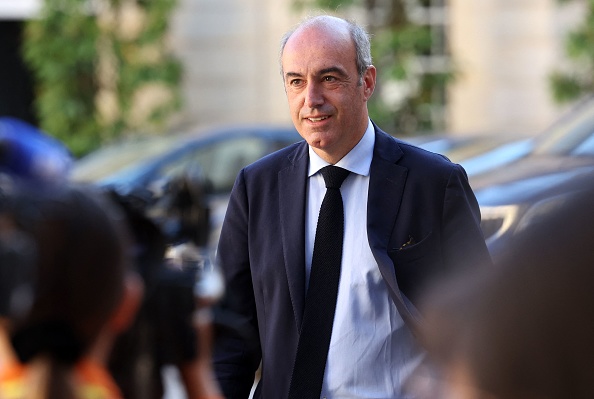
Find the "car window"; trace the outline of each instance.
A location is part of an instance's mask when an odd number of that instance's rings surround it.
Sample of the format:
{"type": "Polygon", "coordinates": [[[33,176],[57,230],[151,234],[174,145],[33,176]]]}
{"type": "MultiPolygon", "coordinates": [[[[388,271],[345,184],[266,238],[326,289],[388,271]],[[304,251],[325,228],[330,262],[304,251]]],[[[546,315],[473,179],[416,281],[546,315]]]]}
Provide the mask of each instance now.
{"type": "Polygon", "coordinates": [[[98,181],[111,175],[125,168],[162,153],[177,145],[179,145],[177,141],[170,137],[153,137],[148,138],[135,141],[123,142],[116,145],[105,147],[82,158],[77,161],[71,173],[71,177],[74,181],[87,182],[98,181]]]}
{"type": "Polygon", "coordinates": [[[273,152],[284,148],[300,140],[301,138],[300,136],[296,135],[295,137],[286,139],[281,141],[273,141],[270,148],[270,152],[273,152]]]}
{"type": "Polygon", "coordinates": [[[593,126],[593,130],[589,137],[582,142],[573,152],[572,154],[574,155],[581,156],[585,155],[588,156],[594,156],[594,128],[593,126]]]}
{"type": "Polygon", "coordinates": [[[589,101],[568,114],[557,123],[550,128],[538,141],[534,151],[534,155],[562,155],[575,154],[577,150],[583,155],[589,155],[593,154],[592,149],[591,137],[594,131],[594,101],[589,101]]]}
{"type": "Polygon", "coordinates": [[[267,150],[265,141],[256,137],[236,137],[231,139],[212,142],[210,145],[188,151],[173,162],[168,163],[157,172],[158,177],[167,179],[180,175],[183,171],[197,167],[200,169],[206,179],[210,189],[215,193],[227,192],[231,190],[238,172],[245,166],[265,155],[267,150]]]}

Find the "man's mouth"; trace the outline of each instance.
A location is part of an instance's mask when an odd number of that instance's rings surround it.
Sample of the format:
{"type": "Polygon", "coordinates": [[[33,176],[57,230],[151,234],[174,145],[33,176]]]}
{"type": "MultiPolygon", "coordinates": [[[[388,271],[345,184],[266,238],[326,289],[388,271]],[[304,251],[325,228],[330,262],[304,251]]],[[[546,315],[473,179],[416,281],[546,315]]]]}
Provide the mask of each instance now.
{"type": "Polygon", "coordinates": [[[330,117],[326,116],[323,116],[321,117],[317,117],[313,118],[315,117],[306,118],[312,122],[318,122],[326,119],[330,117]]]}

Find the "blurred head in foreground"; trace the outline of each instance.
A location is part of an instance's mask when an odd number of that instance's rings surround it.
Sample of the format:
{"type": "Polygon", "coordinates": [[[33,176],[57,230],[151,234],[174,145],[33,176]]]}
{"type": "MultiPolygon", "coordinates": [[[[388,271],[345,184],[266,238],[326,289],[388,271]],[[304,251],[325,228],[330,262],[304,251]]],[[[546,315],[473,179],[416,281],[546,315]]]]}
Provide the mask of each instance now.
{"type": "MultiPolygon", "coordinates": [[[[127,239],[123,229],[123,219],[98,193],[85,188],[62,186],[43,196],[16,195],[4,200],[0,215],[0,396],[5,398],[16,385],[23,392],[21,397],[60,398],[81,397],[79,390],[95,385],[99,381],[81,382],[79,377],[90,370],[101,371],[115,336],[125,328],[132,319],[140,298],[141,290],[138,282],[128,270],[127,239]]],[[[104,388],[108,391],[117,389],[111,385],[104,388]]]]}
{"type": "Polygon", "coordinates": [[[566,196],[563,209],[520,232],[504,258],[495,268],[462,277],[438,287],[426,299],[424,308],[427,318],[423,338],[432,356],[442,368],[443,378],[433,398],[477,399],[482,398],[505,399],[577,399],[594,397],[594,232],[594,190],[589,189],[583,192],[566,196]]]}
{"type": "Polygon", "coordinates": [[[1,174],[0,185],[0,398],[87,398],[92,391],[96,398],[119,398],[119,393],[104,368],[113,340],[132,320],[142,292],[140,281],[129,271],[128,240],[124,216],[99,192],[92,188],[69,185],[61,173],[50,176],[32,165],[44,151],[49,156],[60,154],[64,147],[58,144],[29,146],[30,137],[8,134],[0,130],[0,170],[1,174]]]}

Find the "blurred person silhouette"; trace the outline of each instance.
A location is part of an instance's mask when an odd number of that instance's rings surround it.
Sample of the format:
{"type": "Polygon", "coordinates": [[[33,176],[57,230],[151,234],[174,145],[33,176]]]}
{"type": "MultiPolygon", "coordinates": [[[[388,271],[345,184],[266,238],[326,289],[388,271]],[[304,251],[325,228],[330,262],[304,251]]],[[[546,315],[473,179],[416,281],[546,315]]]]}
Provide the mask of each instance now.
{"type": "Polygon", "coordinates": [[[441,367],[442,373],[441,380],[425,380],[428,391],[427,398],[486,399],[581,399],[594,398],[594,286],[594,188],[591,187],[555,197],[554,214],[536,215],[539,219],[519,230],[501,261],[493,268],[457,278],[440,286],[424,300],[423,310],[427,316],[423,331],[423,339],[431,355],[441,367]]]}
{"type": "Polygon", "coordinates": [[[42,193],[13,193],[4,198],[0,216],[0,263],[2,306],[0,337],[0,398],[120,398],[119,390],[107,372],[105,366],[114,337],[126,328],[133,318],[142,293],[142,285],[131,271],[123,217],[97,192],[84,188],[63,185],[42,193]]]}
{"type": "Polygon", "coordinates": [[[106,369],[107,358],[115,336],[126,328],[133,318],[142,294],[142,283],[131,270],[126,220],[118,208],[94,188],[69,185],[67,179],[71,158],[65,146],[27,123],[11,118],[0,118],[0,397],[8,399],[43,398],[120,398],[119,390],[106,369]]]}
{"type": "Polygon", "coordinates": [[[211,350],[213,330],[211,307],[217,300],[223,286],[218,286],[208,260],[200,250],[206,238],[209,226],[207,212],[199,217],[203,209],[200,183],[182,176],[163,189],[163,194],[155,199],[152,194],[142,189],[125,195],[111,190],[110,195],[124,210],[131,229],[134,243],[134,264],[144,282],[145,294],[138,316],[131,328],[118,338],[108,365],[127,399],[156,399],[165,396],[166,377],[163,372],[171,365],[177,370],[188,399],[216,399],[221,397],[212,368],[211,350]],[[150,216],[156,213],[159,217],[150,216]]]}
{"type": "Polygon", "coordinates": [[[217,335],[213,360],[219,381],[228,399],[247,399],[260,364],[262,373],[253,397],[270,399],[369,398],[416,398],[415,393],[405,391],[405,383],[426,356],[414,334],[421,317],[417,310],[419,295],[431,281],[464,269],[464,264],[476,265],[488,262],[489,256],[480,227],[480,211],[464,170],[443,156],[420,149],[382,131],[369,117],[367,103],[376,85],[376,68],[372,65],[369,35],[360,25],[326,14],[308,18],[282,38],[280,58],[283,82],[293,123],[304,140],[254,162],[239,172],[233,188],[221,232],[218,250],[219,263],[226,278],[226,305],[254,338],[247,341],[237,336],[217,335]]]}

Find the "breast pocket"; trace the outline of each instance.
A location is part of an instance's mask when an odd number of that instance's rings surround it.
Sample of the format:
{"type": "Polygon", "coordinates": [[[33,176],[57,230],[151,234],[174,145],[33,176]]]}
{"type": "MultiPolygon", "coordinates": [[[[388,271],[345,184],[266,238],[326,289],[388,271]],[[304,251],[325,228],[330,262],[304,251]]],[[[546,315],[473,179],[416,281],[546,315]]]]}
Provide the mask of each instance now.
{"type": "Polygon", "coordinates": [[[428,283],[435,277],[436,273],[439,269],[439,249],[435,241],[434,235],[431,232],[421,239],[412,243],[408,243],[399,248],[395,248],[388,251],[389,256],[393,262],[398,285],[403,294],[414,302],[419,296],[428,283]]]}

